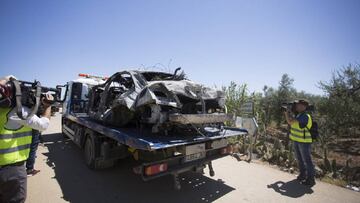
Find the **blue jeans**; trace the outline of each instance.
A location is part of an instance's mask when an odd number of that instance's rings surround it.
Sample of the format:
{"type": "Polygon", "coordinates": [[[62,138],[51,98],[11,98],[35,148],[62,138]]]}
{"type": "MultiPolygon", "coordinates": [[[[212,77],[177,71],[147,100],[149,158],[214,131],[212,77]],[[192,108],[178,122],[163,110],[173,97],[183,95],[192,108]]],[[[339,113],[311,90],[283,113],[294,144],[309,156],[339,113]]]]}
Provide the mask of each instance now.
{"type": "Polygon", "coordinates": [[[26,162],[26,169],[29,170],[35,169],[34,168],[34,166],[36,157],[36,153],[38,146],[38,145],[40,142],[40,132],[36,130],[32,130],[32,142],[30,146],[30,149],[29,156],[26,162]]]}
{"type": "Polygon", "coordinates": [[[300,172],[300,176],[309,179],[313,179],[315,176],[315,171],[313,163],[311,157],[311,143],[302,143],[294,141],[294,148],[296,159],[297,159],[300,172]]]}

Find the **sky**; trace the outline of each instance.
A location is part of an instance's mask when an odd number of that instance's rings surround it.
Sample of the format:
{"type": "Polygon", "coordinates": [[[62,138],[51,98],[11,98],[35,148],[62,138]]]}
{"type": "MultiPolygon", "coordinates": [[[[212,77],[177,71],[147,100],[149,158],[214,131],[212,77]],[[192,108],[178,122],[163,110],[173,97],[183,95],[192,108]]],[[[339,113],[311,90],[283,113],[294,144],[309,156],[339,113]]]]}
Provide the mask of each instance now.
{"type": "Polygon", "coordinates": [[[351,63],[356,64],[360,63],[360,1],[356,0],[300,0],[266,0],[262,1],[252,0],[180,0],[142,0],[123,1],[119,0],[48,0],[38,1],[0,0],[0,76],[11,74],[22,80],[30,81],[37,79],[45,86],[55,86],[77,78],[79,73],[107,76],[119,71],[131,69],[144,69],[172,71],[178,67],[182,68],[190,79],[206,85],[219,87],[229,85],[231,81],[241,84],[247,84],[250,92],[255,91],[261,92],[264,85],[277,88],[282,75],[287,72],[294,81],[294,86],[297,90],[315,94],[324,94],[318,86],[319,81],[329,81],[333,72],[351,63]]]}

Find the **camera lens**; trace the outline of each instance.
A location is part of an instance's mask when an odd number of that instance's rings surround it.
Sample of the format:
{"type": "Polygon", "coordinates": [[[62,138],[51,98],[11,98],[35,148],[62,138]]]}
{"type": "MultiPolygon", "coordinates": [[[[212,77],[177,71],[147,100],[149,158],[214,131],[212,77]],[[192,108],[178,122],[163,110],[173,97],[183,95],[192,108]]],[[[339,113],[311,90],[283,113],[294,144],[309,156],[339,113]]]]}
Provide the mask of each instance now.
{"type": "Polygon", "coordinates": [[[9,97],[9,88],[8,87],[4,85],[0,85],[0,99],[2,99],[8,97],[9,97]]]}

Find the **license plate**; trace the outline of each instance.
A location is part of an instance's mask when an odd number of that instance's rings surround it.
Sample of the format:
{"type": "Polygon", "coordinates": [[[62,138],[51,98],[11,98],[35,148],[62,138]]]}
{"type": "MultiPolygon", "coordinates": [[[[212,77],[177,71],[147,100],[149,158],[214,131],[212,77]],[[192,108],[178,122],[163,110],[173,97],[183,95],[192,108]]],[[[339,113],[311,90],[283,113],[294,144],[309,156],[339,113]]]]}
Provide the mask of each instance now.
{"type": "Polygon", "coordinates": [[[186,151],[185,162],[187,162],[203,158],[205,158],[206,154],[205,149],[205,143],[201,144],[198,144],[194,145],[186,146],[186,151]]]}
{"type": "Polygon", "coordinates": [[[213,149],[217,149],[225,147],[228,145],[228,141],[225,139],[220,139],[222,140],[217,140],[212,142],[211,146],[213,149]]]}

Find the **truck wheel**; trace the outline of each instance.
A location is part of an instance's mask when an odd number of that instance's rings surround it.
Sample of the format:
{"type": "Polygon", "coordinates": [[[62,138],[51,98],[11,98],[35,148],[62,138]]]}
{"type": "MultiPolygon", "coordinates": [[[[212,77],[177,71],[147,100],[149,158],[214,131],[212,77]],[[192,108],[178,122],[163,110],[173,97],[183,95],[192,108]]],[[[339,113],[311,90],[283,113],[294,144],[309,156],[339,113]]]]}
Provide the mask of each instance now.
{"type": "Polygon", "coordinates": [[[62,129],[62,133],[61,133],[63,138],[65,139],[69,139],[69,137],[65,134],[63,130],[62,129]]]}
{"type": "Polygon", "coordinates": [[[84,149],[84,156],[86,164],[90,169],[95,169],[95,152],[96,154],[95,144],[93,139],[91,135],[88,135],[86,139],[84,149]]]}

